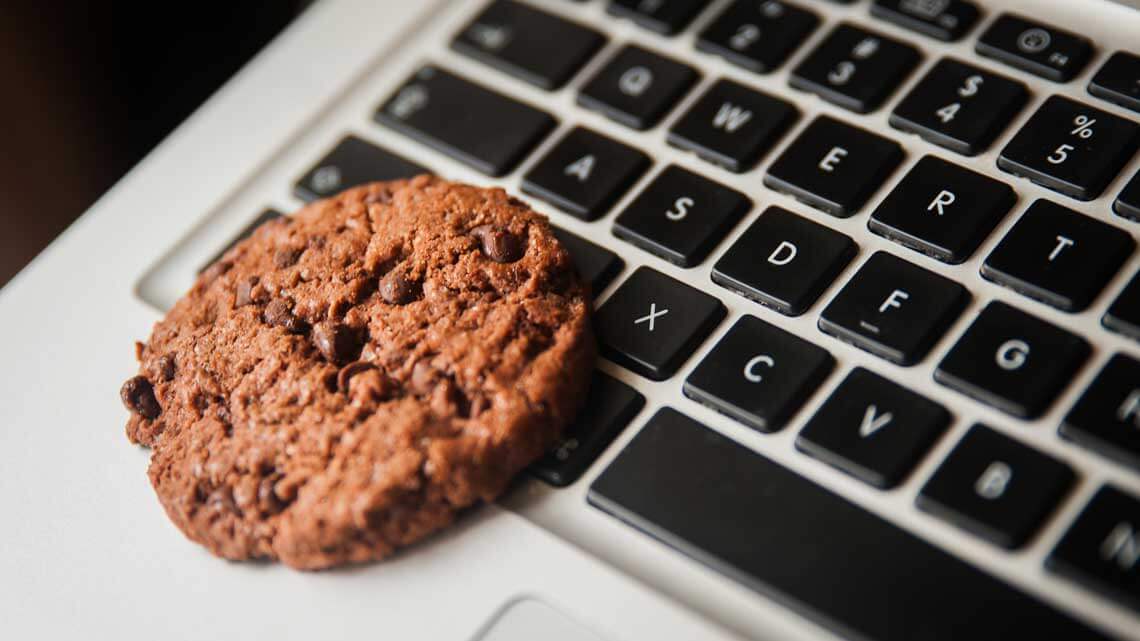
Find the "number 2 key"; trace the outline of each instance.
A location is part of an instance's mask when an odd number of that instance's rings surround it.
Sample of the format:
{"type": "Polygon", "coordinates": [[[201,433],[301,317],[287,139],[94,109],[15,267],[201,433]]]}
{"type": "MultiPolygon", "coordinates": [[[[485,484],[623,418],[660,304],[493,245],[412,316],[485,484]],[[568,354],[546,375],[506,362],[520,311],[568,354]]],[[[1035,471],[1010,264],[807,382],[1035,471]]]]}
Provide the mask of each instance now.
{"type": "Polygon", "coordinates": [[[1027,178],[1046,187],[1079,200],[1091,200],[1098,197],[1134,154],[1140,144],[1140,126],[1133,122],[1060,96],[1050,96],[1002,151],[996,164],[1003,170],[1027,178]]]}

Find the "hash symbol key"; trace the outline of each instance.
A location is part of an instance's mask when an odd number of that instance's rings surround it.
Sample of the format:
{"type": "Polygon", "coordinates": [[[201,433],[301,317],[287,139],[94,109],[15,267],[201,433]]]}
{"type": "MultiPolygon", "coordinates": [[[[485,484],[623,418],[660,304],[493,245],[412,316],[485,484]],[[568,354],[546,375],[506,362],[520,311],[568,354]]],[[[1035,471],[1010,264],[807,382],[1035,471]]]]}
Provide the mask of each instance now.
{"type": "Polygon", "coordinates": [[[840,23],[792,72],[788,82],[793,88],[816,94],[825,100],[859,113],[868,113],[877,109],[906,78],[921,59],[918,50],[908,44],[847,23],[840,23]]]}

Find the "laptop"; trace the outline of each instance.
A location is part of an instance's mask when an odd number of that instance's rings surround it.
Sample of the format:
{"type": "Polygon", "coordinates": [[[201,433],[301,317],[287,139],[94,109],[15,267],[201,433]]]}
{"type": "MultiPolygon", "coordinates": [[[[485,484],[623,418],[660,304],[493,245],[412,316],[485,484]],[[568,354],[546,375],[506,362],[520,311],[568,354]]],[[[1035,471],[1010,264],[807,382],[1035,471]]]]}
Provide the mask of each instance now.
{"type": "Polygon", "coordinates": [[[1133,4],[1096,0],[424,0],[420,2],[325,0],[312,7],[0,293],[1,457],[0,609],[7,638],[563,640],[720,639],[779,640],[1140,639],[1140,13],[1133,4]],[[585,410],[561,442],[499,501],[464,516],[456,527],[381,563],[315,574],[214,559],[169,525],[146,480],[147,453],[126,443],[116,386],[133,372],[131,347],[220,252],[262,222],[356,184],[426,172],[474,184],[503,186],[549,216],[594,291],[600,357],[585,410]]]}

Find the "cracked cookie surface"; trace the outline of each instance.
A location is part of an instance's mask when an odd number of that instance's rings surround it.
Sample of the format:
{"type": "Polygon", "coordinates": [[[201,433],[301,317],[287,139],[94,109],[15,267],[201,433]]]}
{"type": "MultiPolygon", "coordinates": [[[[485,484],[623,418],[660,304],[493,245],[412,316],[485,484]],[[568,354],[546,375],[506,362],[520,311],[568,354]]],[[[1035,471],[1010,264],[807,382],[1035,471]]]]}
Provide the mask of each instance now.
{"type": "Polygon", "coordinates": [[[211,266],[137,349],[140,372],[122,386],[122,400],[131,413],[126,429],[130,441],[153,448],[148,475],[169,517],[188,537],[227,559],[277,559],[295,568],[314,569],[379,559],[449,524],[461,509],[497,497],[512,477],[553,444],[584,398],[596,352],[589,322],[590,297],[544,217],[499,189],[483,189],[423,176],[407,181],[369,184],[302,208],[295,216],[268,222],[211,266]]]}

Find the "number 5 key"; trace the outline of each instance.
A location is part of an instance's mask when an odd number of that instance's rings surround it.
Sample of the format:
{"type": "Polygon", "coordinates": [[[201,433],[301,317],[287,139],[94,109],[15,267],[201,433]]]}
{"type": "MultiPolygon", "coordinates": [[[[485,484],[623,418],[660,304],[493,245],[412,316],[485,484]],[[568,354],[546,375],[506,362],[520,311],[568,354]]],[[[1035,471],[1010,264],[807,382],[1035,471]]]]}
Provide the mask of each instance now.
{"type": "Polygon", "coordinates": [[[1079,200],[1092,200],[1099,196],[1134,154],[1140,144],[1140,126],[1131,121],[1059,96],[1050,96],[1002,151],[996,163],[1002,170],[1028,178],[1034,182],[1079,200]]]}

